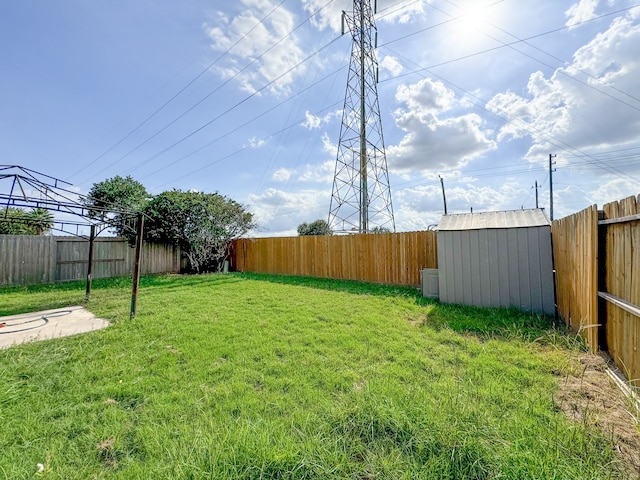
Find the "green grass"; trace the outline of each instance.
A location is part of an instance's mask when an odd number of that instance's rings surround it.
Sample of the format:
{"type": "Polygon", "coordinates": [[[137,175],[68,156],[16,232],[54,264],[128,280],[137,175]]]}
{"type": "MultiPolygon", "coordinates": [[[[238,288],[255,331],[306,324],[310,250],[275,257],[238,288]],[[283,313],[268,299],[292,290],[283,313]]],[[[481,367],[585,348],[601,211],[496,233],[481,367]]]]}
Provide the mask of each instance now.
{"type": "MultiPolygon", "coordinates": [[[[113,479],[288,479],[592,479],[621,478],[610,442],[590,426],[570,423],[552,404],[560,373],[573,367],[569,359],[573,341],[551,326],[548,319],[500,309],[481,310],[429,303],[415,289],[303,278],[232,274],[182,277],[143,277],[135,320],[128,320],[130,282],[125,279],[95,281],[88,309],[114,322],[107,330],[0,350],[0,478],[113,479]],[[36,473],[37,463],[45,464],[44,472],[36,473]]],[[[5,315],[83,303],[83,283],[53,286],[0,289],[0,314],[5,315]]]]}

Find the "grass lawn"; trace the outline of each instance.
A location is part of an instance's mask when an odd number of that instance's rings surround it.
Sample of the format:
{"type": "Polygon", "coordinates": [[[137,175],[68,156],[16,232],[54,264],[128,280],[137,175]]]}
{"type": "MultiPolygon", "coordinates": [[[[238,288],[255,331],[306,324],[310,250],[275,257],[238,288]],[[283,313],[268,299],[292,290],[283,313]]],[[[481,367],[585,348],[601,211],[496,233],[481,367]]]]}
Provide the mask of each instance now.
{"type": "MultiPolygon", "coordinates": [[[[546,319],[499,309],[482,310],[429,303],[415,289],[300,278],[234,274],[142,278],[136,320],[128,320],[130,280],[96,280],[87,309],[114,322],[107,330],[0,350],[0,478],[118,479],[306,479],[590,479],[623,478],[609,439],[585,423],[572,423],[554,405],[554,394],[563,374],[576,366],[571,360],[579,343],[557,332],[546,319]],[[44,464],[44,471],[37,473],[37,463],[44,464]]],[[[84,289],[82,282],[51,286],[0,289],[0,316],[83,303],[84,289]]]]}

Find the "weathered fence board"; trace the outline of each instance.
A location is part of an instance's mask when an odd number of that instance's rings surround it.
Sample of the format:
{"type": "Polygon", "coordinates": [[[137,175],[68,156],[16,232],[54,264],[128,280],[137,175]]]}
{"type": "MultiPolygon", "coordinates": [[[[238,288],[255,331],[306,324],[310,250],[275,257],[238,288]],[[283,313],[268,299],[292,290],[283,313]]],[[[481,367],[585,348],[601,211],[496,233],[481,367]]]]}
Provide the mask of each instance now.
{"type": "Polygon", "coordinates": [[[639,197],[631,197],[604,205],[601,220],[595,205],[573,215],[553,222],[552,230],[557,281],[557,300],[558,312],[569,325],[585,337],[592,351],[602,348],[608,351],[611,356],[630,381],[640,386],[640,318],[637,313],[640,307],[640,201],[639,197]],[[598,297],[601,304],[598,310],[598,297]]]}
{"type": "Polygon", "coordinates": [[[603,209],[605,220],[610,220],[627,217],[627,221],[618,223],[605,222],[600,226],[607,232],[600,237],[606,242],[605,288],[606,312],[606,346],[613,359],[625,374],[638,385],[640,385],[640,353],[638,349],[640,338],[640,317],[633,313],[633,307],[640,307],[640,221],[633,218],[639,213],[640,197],[631,197],[604,205],[603,209]],[[630,308],[624,308],[617,302],[608,300],[607,294],[627,304],[630,308]]]}
{"type": "Polygon", "coordinates": [[[556,301],[559,314],[571,328],[583,335],[592,351],[597,351],[599,343],[598,306],[597,302],[598,294],[598,208],[594,205],[571,216],[554,221],[552,225],[552,233],[556,279],[556,301]]]}
{"type": "MultiPolygon", "coordinates": [[[[25,285],[84,279],[87,273],[89,246],[88,240],[76,237],[41,236],[0,235],[0,285],[25,285]]],[[[99,238],[95,239],[94,247],[93,278],[102,278],[132,274],[135,259],[135,252],[124,238],[99,238]]],[[[142,274],[174,272],[180,272],[180,249],[171,245],[155,244],[145,244],[142,253],[142,274]]]]}
{"type": "Polygon", "coordinates": [[[0,285],[23,285],[45,283],[55,282],[56,258],[56,241],[53,237],[8,235],[0,235],[0,285]]]}
{"type": "Polygon", "coordinates": [[[392,234],[379,234],[332,236],[311,236],[245,239],[236,240],[233,245],[231,259],[231,267],[238,271],[358,280],[389,284],[408,285],[420,285],[420,270],[424,268],[437,268],[437,248],[435,231],[421,231],[392,234]]]}

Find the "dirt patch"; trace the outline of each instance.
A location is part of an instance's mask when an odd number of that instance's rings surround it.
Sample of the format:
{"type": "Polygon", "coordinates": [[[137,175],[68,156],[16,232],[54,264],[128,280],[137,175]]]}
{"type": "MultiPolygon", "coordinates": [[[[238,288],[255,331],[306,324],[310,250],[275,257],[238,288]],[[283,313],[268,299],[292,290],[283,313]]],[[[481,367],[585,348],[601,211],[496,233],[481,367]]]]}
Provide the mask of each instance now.
{"type": "Polygon", "coordinates": [[[634,401],[625,395],[608,372],[615,371],[611,359],[604,356],[580,352],[575,360],[575,368],[561,379],[558,392],[553,399],[555,403],[572,421],[597,427],[602,431],[605,436],[612,439],[616,451],[624,467],[630,478],[640,479],[640,422],[638,406],[634,401]]]}

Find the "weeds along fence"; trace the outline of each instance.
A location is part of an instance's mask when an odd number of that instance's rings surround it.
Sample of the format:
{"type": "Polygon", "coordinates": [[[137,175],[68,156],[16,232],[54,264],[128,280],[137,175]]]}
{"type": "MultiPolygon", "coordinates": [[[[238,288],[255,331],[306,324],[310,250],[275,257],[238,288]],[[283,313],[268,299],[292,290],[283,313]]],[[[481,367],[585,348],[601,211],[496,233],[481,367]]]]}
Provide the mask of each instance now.
{"type": "Polygon", "coordinates": [[[557,301],[559,313],[572,328],[584,335],[592,351],[600,348],[608,351],[616,363],[632,382],[640,386],[640,291],[640,195],[607,204],[599,212],[595,205],[568,217],[553,222],[552,230],[557,278],[557,301]]]}
{"type": "MultiPolygon", "coordinates": [[[[6,235],[0,235],[0,286],[27,285],[85,279],[87,274],[90,241],[77,237],[6,235]]],[[[98,238],[94,242],[93,270],[92,278],[101,278],[132,274],[135,259],[135,249],[130,247],[126,239],[120,238],[98,238]]],[[[180,249],[171,245],[157,244],[144,244],[142,254],[142,274],[176,272],[180,272],[180,249]]]]}
{"type": "Polygon", "coordinates": [[[399,285],[420,285],[420,270],[424,268],[437,268],[437,248],[436,233],[431,231],[381,234],[364,234],[337,236],[310,236],[244,239],[236,240],[232,245],[231,266],[235,271],[306,276],[325,278],[356,280],[399,285]]]}

